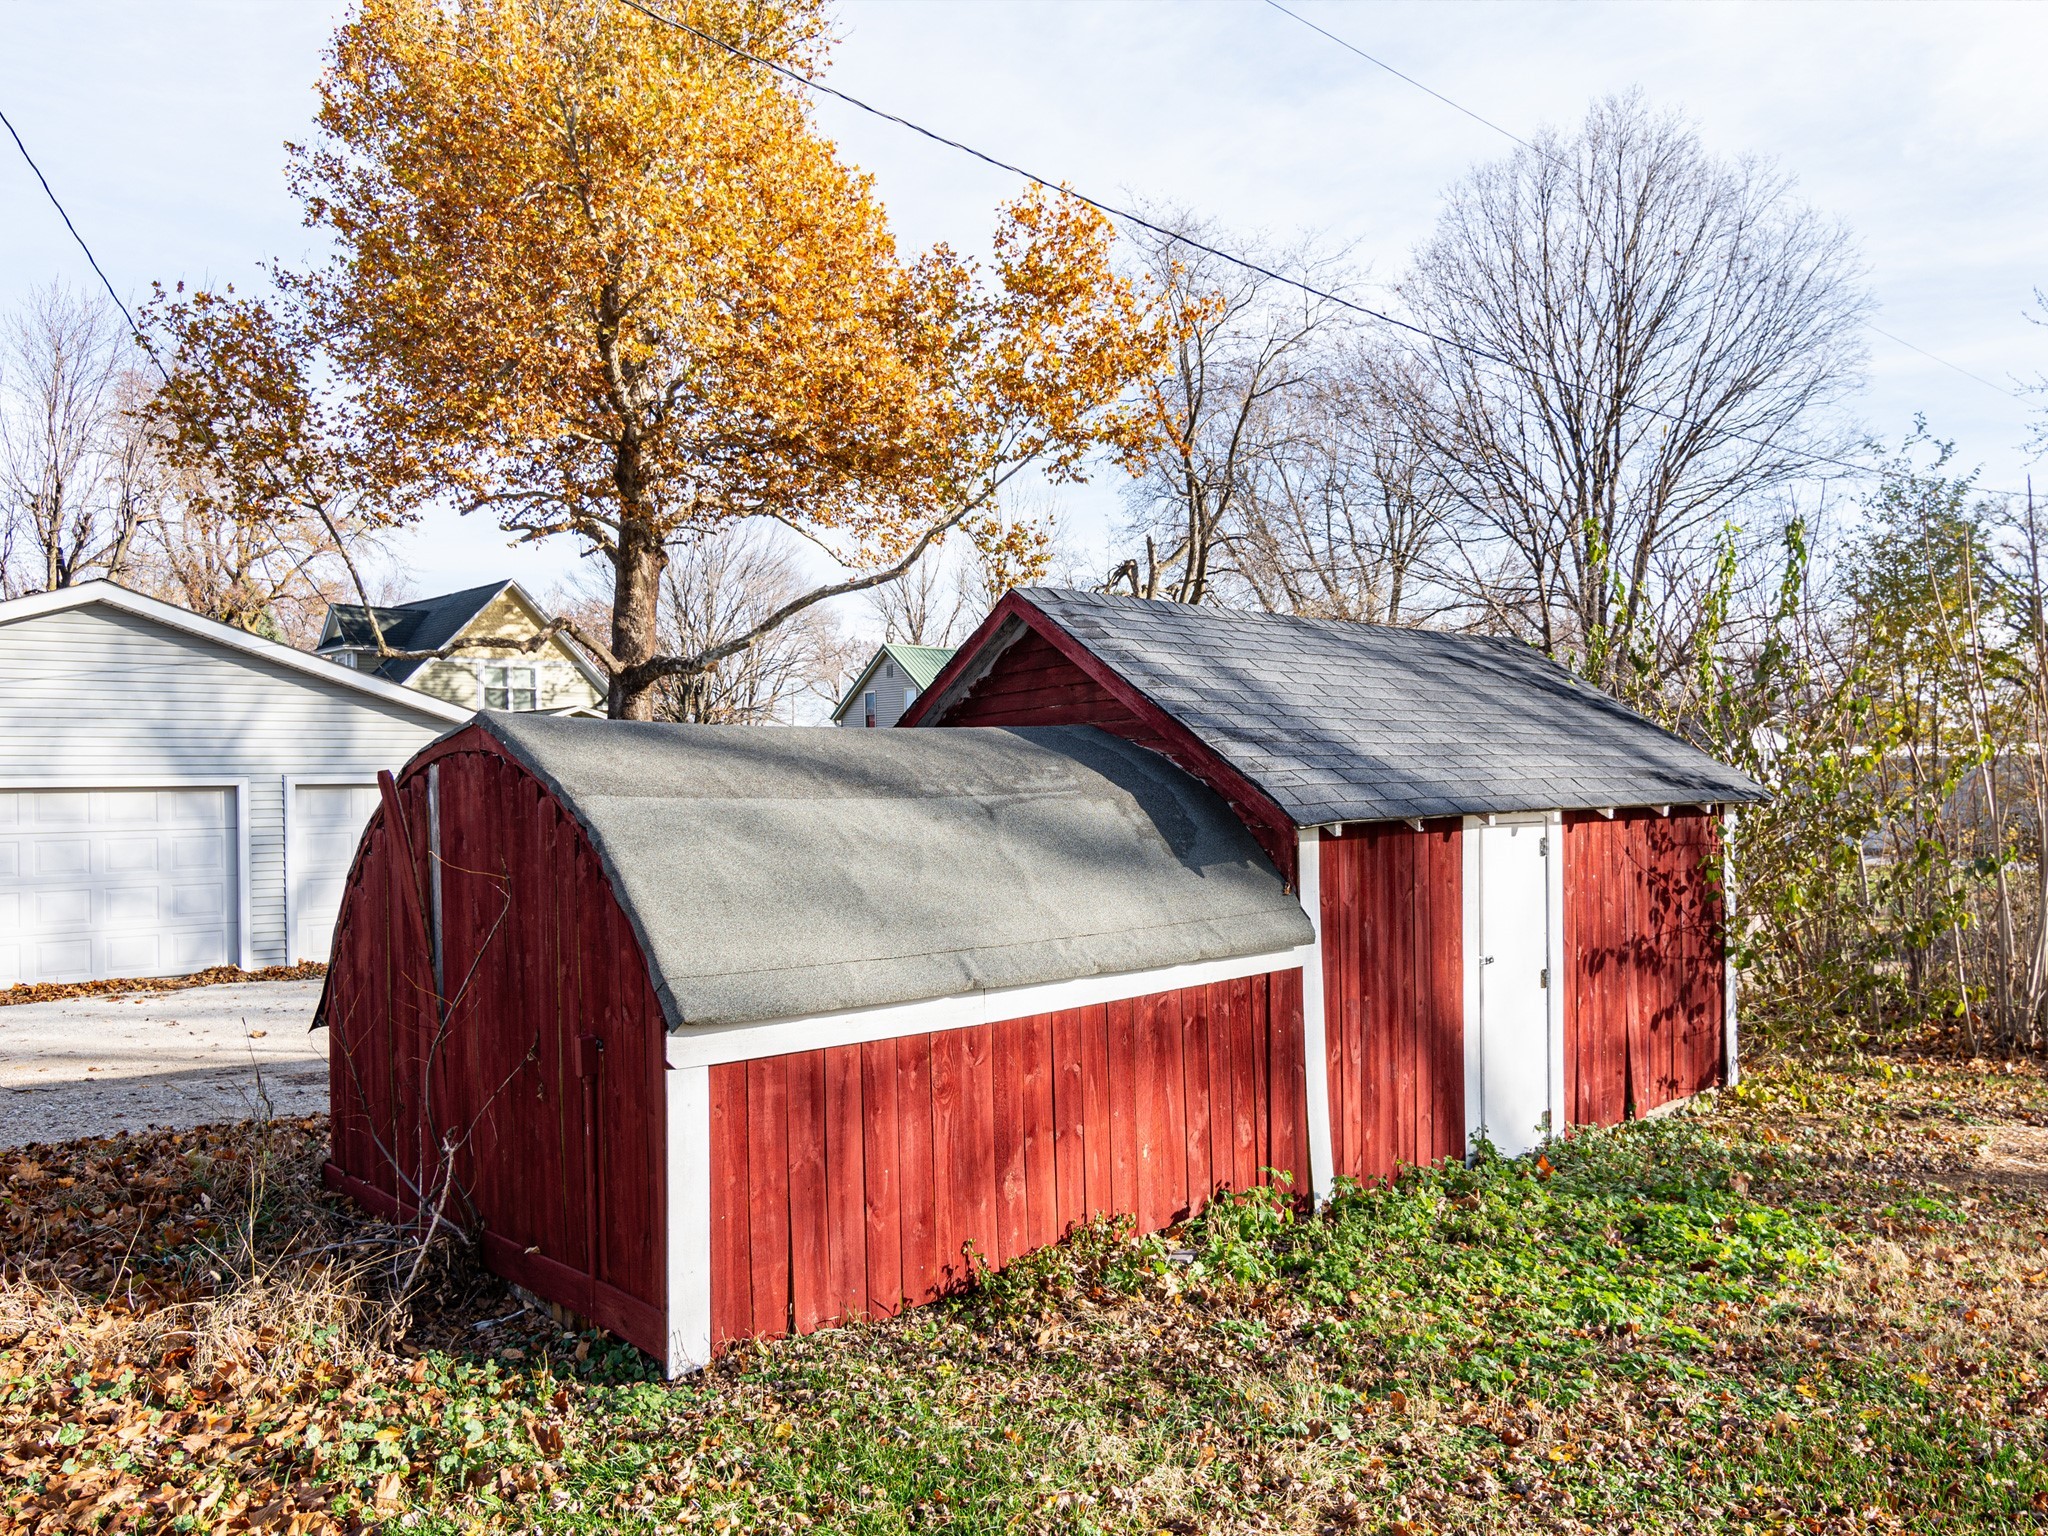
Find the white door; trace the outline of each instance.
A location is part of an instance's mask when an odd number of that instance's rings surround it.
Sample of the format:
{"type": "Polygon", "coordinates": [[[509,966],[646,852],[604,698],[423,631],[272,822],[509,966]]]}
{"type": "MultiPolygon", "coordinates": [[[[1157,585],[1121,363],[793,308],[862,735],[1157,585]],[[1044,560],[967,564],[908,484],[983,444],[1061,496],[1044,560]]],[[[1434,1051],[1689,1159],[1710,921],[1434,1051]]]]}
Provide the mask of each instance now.
{"type": "Polygon", "coordinates": [[[296,784],[292,787],[291,842],[287,858],[290,887],[292,961],[327,961],[348,870],[364,829],[379,801],[377,784],[296,784]]]}
{"type": "Polygon", "coordinates": [[[1550,1105],[1550,1062],[1547,983],[1548,945],[1547,827],[1540,823],[1508,823],[1467,830],[1478,842],[1479,1103],[1470,1117],[1475,1126],[1483,1126],[1500,1153],[1514,1157],[1535,1148],[1547,1128],[1550,1105]]]}
{"type": "Polygon", "coordinates": [[[223,788],[0,790],[0,983],[73,981],[184,973],[239,962],[235,790],[223,788]]]}

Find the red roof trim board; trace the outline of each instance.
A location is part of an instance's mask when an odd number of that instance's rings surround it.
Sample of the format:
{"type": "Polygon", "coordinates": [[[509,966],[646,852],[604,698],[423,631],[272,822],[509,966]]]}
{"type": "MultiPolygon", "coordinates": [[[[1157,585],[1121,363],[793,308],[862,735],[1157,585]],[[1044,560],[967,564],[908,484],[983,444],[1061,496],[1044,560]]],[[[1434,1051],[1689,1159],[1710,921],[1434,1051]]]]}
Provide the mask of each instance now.
{"type": "MultiPolygon", "coordinates": [[[[1295,822],[1278,804],[1204,743],[1192,730],[1118,673],[1088,647],[1016,591],[1007,594],[903,715],[899,726],[940,725],[1027,632],[1040,637],[1089,680],[1101,688],[1163,743],[1165,755],[1221,796],[1242,819],[1290,885],[1297,883],[1295,822]]],[[[1113,723],[1095,722],[1114,732],[1113,723]]]]}

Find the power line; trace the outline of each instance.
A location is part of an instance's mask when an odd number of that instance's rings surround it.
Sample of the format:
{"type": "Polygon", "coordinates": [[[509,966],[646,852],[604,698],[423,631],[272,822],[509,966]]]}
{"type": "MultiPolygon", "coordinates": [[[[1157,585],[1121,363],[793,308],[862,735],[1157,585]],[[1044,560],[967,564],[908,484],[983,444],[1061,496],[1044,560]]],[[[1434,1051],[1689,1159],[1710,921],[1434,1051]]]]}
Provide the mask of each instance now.
{"type": "Polygon", "coordinates": [[[1430,96],[1461,114],[1555,164],[1565,164],[1548,151],[1461,104],[1284,5],[1278,0],[1265,0],[1272,8],[1350,52],[1430,96]]]}
{"type": "MultiPolygon", "coordinates": [[[[1561,168],[1575,172],[1577,168],[1541,146],[1516,134],[1362,49],[1347,39],[1327,29],[1277,0],[1264,0],[1270,7],[1349,52],[1407,83],[1463,115],[1561,168]]],[[[1874,333],[2014,400],[2025,402],[2018,393],[1935,354],[1866,320],[1862,323],[1874,333]]]]}
{"type": "MultiPolygon", "coordinates": [[[[1475,344],[1446,336],[1201,241],[945,135],[682,21],[658,12],[640,0],[617,0],[618,4],[797,84],[1041,187],[1073,199],[1101,213],[1315,297],[1432,342],[1513,370],[1523,365],[1475,344]]],[[[1860,477],[1871,474],[1870,466],[1791,446],[1776,444],[1728,429],[1711,429],[1723,438],[1768,451],[1786,453],[1811,464],[1843,470],[1860,477]]],[[[1705,426],[1663,408],[1616,395],[1605,395],[1611,401],[1682,427],[1705,426]]],[[[1568,391],[1576,387],[1554,374],[1532,369],[1549,384],[1568,391]]]]}
{"type": "Polygon", "coordinates": [[[1956,364],[1870,322],[1865,320],[1866,327],[1878,335],[1966,377],[2024,404],[2025,400],[2023,396],[1956,364]]]}
{"type": "MultiPolygon", "coordinates": [[[[49,200],[128,325],[132,334],[140,336],[141,332],[126,304],[101,267],[87,242],[80,233],[4,110],[0,110],[0,125],[4,125],[49,200]]],[[[168,375],[153,350],[145,347],[152,361],[168,380],[168,375]]]]}

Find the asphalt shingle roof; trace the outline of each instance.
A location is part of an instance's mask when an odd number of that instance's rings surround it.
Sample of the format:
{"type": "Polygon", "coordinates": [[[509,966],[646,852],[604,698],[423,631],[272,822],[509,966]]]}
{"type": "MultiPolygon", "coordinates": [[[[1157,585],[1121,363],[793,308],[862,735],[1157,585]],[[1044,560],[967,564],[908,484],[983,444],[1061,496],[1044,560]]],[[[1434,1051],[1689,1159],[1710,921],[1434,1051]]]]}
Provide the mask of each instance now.
{"type": "Polygon", "coordinates": [[[1230,610],[1052,589],[1027,589],[1019,594],[1256,784],[1300,825],[1533,810],[1751,801],[1764,797],[1760,785],[1590,687],[1524,644],[1496,638],[1230,610]]]}
{"type": "Polygon", "coordinates": [[[657,724],[490,713],[476,720],[546,784],[590,837],[639,940],[671,1028],[757,1023],[1287,950],[1312,941],[1310,921],[1242,824],[1213,792],[1157,755],[1089,726],[883,731],[657,724]]]}
{"type": "MultiPolygon", "coordinates": [[[[398,650],[438,650],[450,644],[510,582],[501,582],[374,610],[388,646],[398,650]]],[[[336,624],[338,642],[350,646],[375,647],[376,637],[363,605],[335,604],[329,611],[336,624]]],[[[373,674],[401,684],[425,663],[416,659],[391,659],[376,667],[373,674]]]]}

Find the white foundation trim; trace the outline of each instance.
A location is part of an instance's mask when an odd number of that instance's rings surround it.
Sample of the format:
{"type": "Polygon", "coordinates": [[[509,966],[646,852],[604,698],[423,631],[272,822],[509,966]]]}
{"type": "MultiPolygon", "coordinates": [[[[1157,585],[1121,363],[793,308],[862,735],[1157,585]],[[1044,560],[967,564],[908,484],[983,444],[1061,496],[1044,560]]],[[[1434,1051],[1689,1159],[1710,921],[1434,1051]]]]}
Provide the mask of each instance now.
{"type": "Polygon", "coordinates": [[[1333,1194],[1334,1162],[1328,1060],[1324,969],[1322,957],[1322,910],[1320,894],[1320,828],[1310,827],[1298,831],[1297,856],[1297,880],[1299,899],[1316,933],[1302,961],[1302,980],[1306,1102],[1309,1149],[1309,1180],[1312,1196],[1319,1206],[1333,1194]]]}
{"type": "Polygon", "coordinates": [[[1723,1011],[1725,1086],[1735,1087],[1740,1079],[1739,1040],[1737,1005],[1737,974],[1734,958],[1736,907],[1736,889],[1734,849],[1738,820],[1737,811],[1731,806],[1722,811],[1723,891],[1724,1007],[1723,1011]]]}
{"type": "Polygon", "coordinates": [[[666,1107],[666,1258],[667,1374],[671,1380],[710,1364],[712,1352],[710,1260],[711,1236],[709,1073],[703,1065],[668,1071],[664,1074],[666,1107]]]}
{"type": "Polygon", "coordinates": [[[671,1068],[698,1067],[985,1024],[1229,980],[1321,963],[1318,948],[1313,944],[1259,955],[1014,988],[982,991],[940,999],[763,1023],[689,1027],[668,1033],[666,1061],[671,1068]]]}

